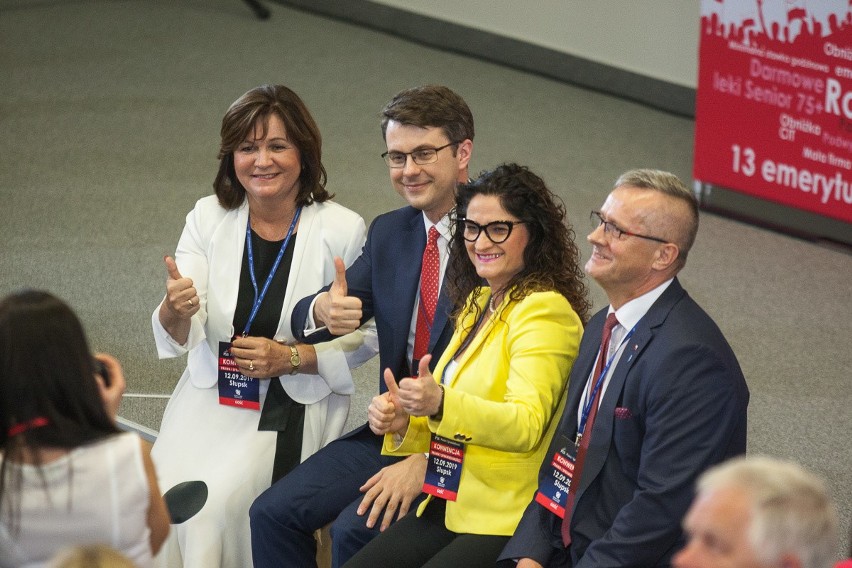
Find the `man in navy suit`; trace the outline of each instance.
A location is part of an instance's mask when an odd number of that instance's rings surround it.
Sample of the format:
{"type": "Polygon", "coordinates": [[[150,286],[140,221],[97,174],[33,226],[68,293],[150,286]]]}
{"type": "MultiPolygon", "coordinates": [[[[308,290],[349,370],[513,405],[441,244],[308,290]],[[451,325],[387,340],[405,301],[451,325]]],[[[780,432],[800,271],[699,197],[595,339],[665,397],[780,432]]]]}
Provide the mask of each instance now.
{"type": "Polygon", "coordinates": [[[694,196],[675,175],[654,170],[633,170],[621,176],[599,212],[592,213],[596,227],[588,237],[593,250],[585,269],[605,290],[611,305],[591,318],[571,373],[564,414],[540,474],[540,487],[501,556],[501,562],[518,567],[669,567],[673,554],[685,544],[680,522],[692,500],[696,478],[711,465],[745,452],[748,389],[734,353],[713,321],[682,288],[676,276],[683,266],[698,229],[698,207],[694,196]],[[608,318],[614,325],[606,353],[601,353],[602,331],[608,318]],[[572,486],[566,491],[565,479],[573,468],[572,486]]]}
{"type": "MultiPolygon", "coordinates": [[[[420,297],[421,264],[430,228],[437,228],[441,283],[447,266],[447,248],[450,237],[450,211],[455,203],[456,184],[467,181],[474,136],[473,117],[464,99],[444,86],[424,86],[399,92],[383,109],[381,126],[388,151],[384,155],[394,188],[409,205],[377,217],[371,225],[361,256],[346,270],[338,258],[335,282],[315,295],[299,301],[292,315],[294,337],[315,344],[355,330],[368,319],[375,318],[379,342],[380,370],[390,368],[396,376],[413,376],[419,367],[413,358],[420,297]]],[[[403,459],[380,455],[383,438],[372,433],[366,424],[320,450],[260,496],[250,510],[254,567],[315,566],[316,545],[313,532],[332,522],[332,565],[338,567],[396,518],[402,517],[421,494],[427,459],[420,454],[403,459]]],[[[434,366],[452,335],[451,307],[445,287],[441,284],[427,345],[434,366]]],[[[382,393],[387,389],[380,376],[379,388],[382,393]]]]}

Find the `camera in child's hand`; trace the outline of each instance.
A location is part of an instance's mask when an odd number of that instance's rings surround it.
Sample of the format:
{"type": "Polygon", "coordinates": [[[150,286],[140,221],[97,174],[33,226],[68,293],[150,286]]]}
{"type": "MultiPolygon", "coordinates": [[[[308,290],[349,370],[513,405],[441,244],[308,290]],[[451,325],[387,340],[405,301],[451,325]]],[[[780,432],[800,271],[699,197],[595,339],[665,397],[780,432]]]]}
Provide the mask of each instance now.
{"type": "Polygon", "coordinates": [[[104,363],[96,358],[93,358],[93,364],[95,373],[101,376],[105,386],[108,387],[110,386],[110,379],[108,371],[104,363]]]}

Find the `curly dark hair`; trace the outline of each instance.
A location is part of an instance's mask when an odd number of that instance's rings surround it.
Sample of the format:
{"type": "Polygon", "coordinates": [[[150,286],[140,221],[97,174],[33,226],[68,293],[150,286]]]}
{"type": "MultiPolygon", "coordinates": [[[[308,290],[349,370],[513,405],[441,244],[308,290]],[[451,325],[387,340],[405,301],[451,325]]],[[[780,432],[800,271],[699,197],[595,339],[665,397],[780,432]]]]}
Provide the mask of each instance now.
{"type": "Polygon", "coordinates": [[[246,191],[236,176],[233,153],[259,123],[263,128],[262,135],[266,136],[267,119],[275,113],[283,122],[288,138],[298,149],[301,160],[301,169],[296,205],[303,206],[316,202],[320,203],[335,197],[326,190],[327,174],[322,162],[322,138],[318,127],[307,107],[295,92],[282,85],[262,85],[245,93],[232,104],[222,119],[220,149],[218,155],[220,166],[213,184],[215,192],[222,207],[229,210],[238,208],[245,199],[246,191]]]}
{"type": "MultiPolygon", "coordinates": [[[[565,207],[561,199],[549,190],[542,179],[527,168],[514,163],[508,163],[484,172],[474,181],[459,186],[455,209],[457,219],[465,218],[470,200],[477,195],[493,195],[499,197],[502,207],[523,222],[529,234],[529,241],[524,251],[524,268],[508,282],[510,300],[517,302],[531,293],[541,291],[556,291],[567,299],[584,324],[588,321],[591,306],[572,227],[567,220],[565,207]]],[[[456,317],[469,307],[476,310],[477,320],[481,310],[475,301],[482,291],[483,281],[469,259],[461,230],[456,226],[450,245],[449,292],[456,308],[456,317]],[[466,307],[467,299],[472,293],[471,302],[466,307]]]]}

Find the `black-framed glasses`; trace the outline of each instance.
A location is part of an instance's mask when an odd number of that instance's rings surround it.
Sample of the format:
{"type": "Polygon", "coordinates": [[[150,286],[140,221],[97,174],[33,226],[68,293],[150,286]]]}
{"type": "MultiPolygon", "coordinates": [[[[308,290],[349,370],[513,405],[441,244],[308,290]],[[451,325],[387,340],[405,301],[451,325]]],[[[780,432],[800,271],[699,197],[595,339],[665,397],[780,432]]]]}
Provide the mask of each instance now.
{"type": "Polygon", "coordinates": [[[381,156],[390,168],[396,169],[405,167],[407,161],[407,157],[410,156],[416,165],[424,165],[436,162],[438,152],[448,147],[458,144],[460,142],[451,142],[442,146],[435,148],[428,147],[417,149],[411,152],[403,152],[391,151],[382,153],[381,156]]]}
{"type": "Polygon", "coordinates": [[[593,229],[603,225],[604,233],[611,235],[620,240],[624,235],[636,237],[663,243],[667,243],[670,241],[656,237],[636,233],[625,230],[619,227],[611,221],[607,221],[599,211],[592,211],[590,215],[590,219],[592,222],[593,229]]]}
{"type": "Polygon", "coordinates": [[[461,218],[457,222],[463,238],[467,241],[474,242],[479,238],[480,234],[484,231],[487,237],[495,244],[499,244],[505,242],[510,236],[515,225],[525,224],[523,221],[494,221],[481,225],[469,219],[461,218]]]}

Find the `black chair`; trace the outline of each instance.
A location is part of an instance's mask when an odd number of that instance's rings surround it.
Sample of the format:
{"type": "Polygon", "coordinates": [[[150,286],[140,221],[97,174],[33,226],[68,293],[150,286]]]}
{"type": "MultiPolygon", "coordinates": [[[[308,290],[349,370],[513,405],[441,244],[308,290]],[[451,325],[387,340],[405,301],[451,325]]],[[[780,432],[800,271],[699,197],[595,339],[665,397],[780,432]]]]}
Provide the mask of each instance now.
{"type": "Polygon", "coordinates": [[[208,488],[205,482],[201,481],[187,481],[176,485],[168,490],[163,496],[169,512],[172,524],[179,524],[184,522],[196,514],[205,505],[208,495],[208,488]]]}

